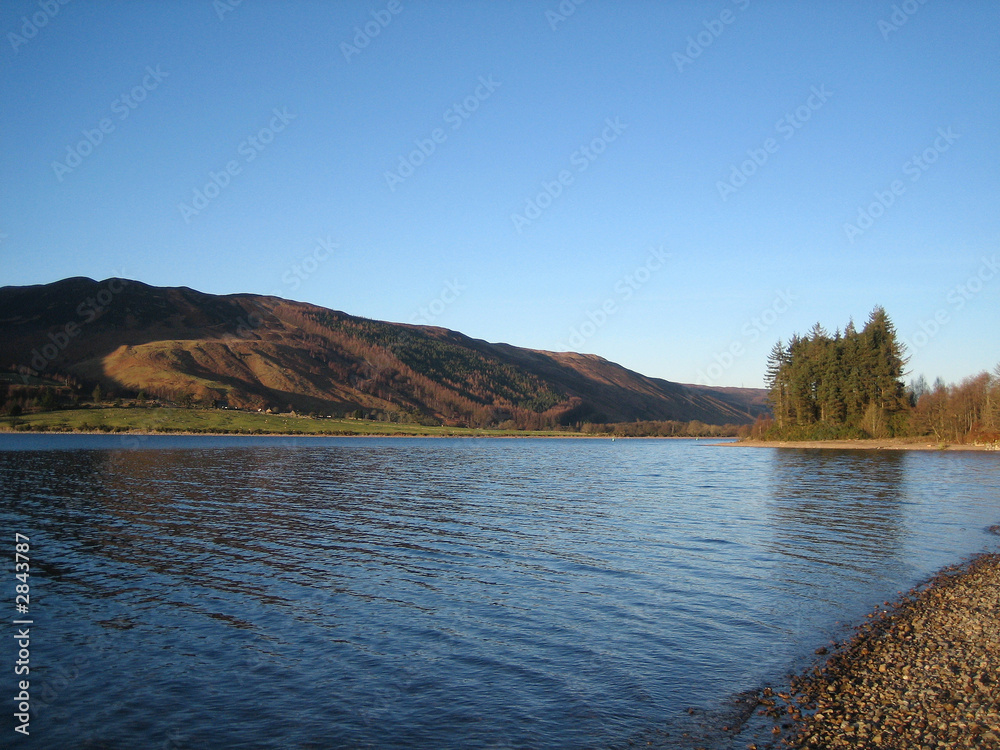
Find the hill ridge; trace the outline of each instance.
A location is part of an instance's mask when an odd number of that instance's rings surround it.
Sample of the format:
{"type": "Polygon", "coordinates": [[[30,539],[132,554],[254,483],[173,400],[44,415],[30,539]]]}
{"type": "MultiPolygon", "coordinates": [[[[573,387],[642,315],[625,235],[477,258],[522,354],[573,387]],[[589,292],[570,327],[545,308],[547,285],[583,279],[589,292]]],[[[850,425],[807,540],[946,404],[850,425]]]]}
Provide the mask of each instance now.
{"type": "Polygon", "coordinates": [[[214,295],[185,286],[161,287],[114,277],[100,281],[78,275],[47,284],[0,287],[0,368],[28,374],[61,375],[121,393],[143,392],[163,398],[250,408],[273,408],[336,414],[396,413],[410,418],[476,426],[505,424],[534,429],[562,424],[648,420],[701,421],[710,424],[747,424],[767,410],[763,390],[685,385],[643,375],[595,354],[531,349],[478,339],[444,327],[380,321],[277,296],[246,293],[214,295]]]}

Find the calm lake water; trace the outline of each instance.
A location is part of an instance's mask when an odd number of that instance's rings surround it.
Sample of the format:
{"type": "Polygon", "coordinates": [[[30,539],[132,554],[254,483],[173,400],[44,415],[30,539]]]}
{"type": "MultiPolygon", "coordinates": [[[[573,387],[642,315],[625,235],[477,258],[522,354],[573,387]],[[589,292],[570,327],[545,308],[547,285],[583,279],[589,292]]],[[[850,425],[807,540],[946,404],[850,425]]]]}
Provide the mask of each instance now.
{"type": "Polygon", "coordinates": [[[31,699],[30,737],[13,733],[14,581],[9,579],[1,661],[4,711],[2,747],[61,748],[567,748],[747,746],[718,733],[734,695],[779,679],[814,660],[813,650],[842,635],[871,608],[952,563],[999,544],[984,528],[1000,521],[1000,454],[732,449],[697,441],[626,440],[135,437],[0,435],[0,521],[11,560],[16,532],[30,536],[31,699]]]}

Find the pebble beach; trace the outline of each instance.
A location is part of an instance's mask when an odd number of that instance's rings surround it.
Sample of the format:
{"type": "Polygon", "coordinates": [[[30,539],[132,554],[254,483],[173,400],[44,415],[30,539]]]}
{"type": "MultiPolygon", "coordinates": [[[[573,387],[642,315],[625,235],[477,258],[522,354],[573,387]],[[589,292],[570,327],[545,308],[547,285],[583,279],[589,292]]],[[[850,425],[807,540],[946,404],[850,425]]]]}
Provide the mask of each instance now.
{"type": "Polygon", "coordinates": [[[773,718],[775,741],[756,747],[831,748],[885,748],[889,750],[934,750],[958,748],[1000,750],[1000,554],[984,554],[963,565],[942,570],[931,581],[903,595],[897,602],[878,607],[844,644],[833,644],[828,661],[791,680],[790,689],[765,689],[762,696],[764,711],[773,718]]]}

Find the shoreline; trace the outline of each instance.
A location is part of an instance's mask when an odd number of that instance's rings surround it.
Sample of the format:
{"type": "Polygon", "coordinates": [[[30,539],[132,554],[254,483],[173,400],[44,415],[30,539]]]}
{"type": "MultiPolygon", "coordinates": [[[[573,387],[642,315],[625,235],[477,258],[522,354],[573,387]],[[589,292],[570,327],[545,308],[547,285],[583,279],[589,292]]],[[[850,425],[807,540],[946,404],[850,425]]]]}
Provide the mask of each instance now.
{"type": "Polygon", "coordinates": [[[627,435],[617,434],[620,424],[612,424],[600,432],[563,426],[538,429],[520,429],[506,424],[480,427],[438,424],[421,424],[411,421],[389,421],[296,414],[272,414],[231,409],[192,408],[168,406],[105,406],[30,412],[15,416],[0,417],[0,433],[77,434],[127,434],[136,435],[169,434],[268,436],[328,436],[510,437],[609,438],[613,440],[629,438],[686,439],[713,441],[736,439],[735,428],[730,426],[732,434],[721,434],[722,428],[712,427],[712,434],[698,435],[676,434],[627,435]]]}
{"type": "Polygon", "coordinates": [[[897,438],[873,439],[847,439],[808,441],[775,441],[743,440],[716,444],[722,447],[762,448],[811,449],[840,450],[886,450],[899,451],[904,450],[945,452],[950,451],[967,451],[996,452],[1000,450],[996,445],[980,444],[953,444],[929,441],[929,438],[897,438]]]}
{"type": "Polygon", "coordinates": [[[461,433],[447,434],[388,432],[291,433],[285,432],[218,432],[179,430],[153,431],[139,430],[8,430],[0,429],[0,436],[11,435],[88,435],[145,437],[154,436],[185,436],[263,438],[274,437],[297,438],[351,438],[355,437],[402,438],[462,438],[477,439],[482,438],[541,439],[634,440],[675,440],[704,441],[708,447],[715,445],[727,445],[731,443],[718,444],[708,442],[727,438],[674,436],[637,436],[599,435],[579,433],[550,434],[527,431],[520,433],[501,433],[493,434],[486,432],[478,434],[461,433]]]}
{"type": "Polygon", "coordinates": [[[9,435],[27,435],[44,436],[59,435],[141,437],[170,437],[174,436],[197,437],[272,438],[403,438],[456,439],[505,438],[608,439],[612,436],[600,436],[569,434],[565,435],[542,435],[526,434],[522,435],[500,434],[495,435],[487,434],[442,434],[361,432],[353,433],[281,433],[200,432],[179,430],[175,431],[158,431],[154,432],[134,430],[122,431],[58,431],[54,430],[12,431],[0,431],[0,436],[9,435]]]}
{"type": "MultiPolygon", "coordinates": [[[[876,606],[847,642],[833,645],[833,653],[823,664],[807,669],[780,689],[764,688],[759,702],[774,723],[772,742],[751,747],[883,748],[1000,748],[1000,553],[979,553],[963,564],[947,567],[883,608],[876,606]]],[[[991,526],[989,532],[1000,535],[1000,526],[991,526]]],[[[817,650],[817,655],[826,655],[825,647],[817,650]]]]}
{"type": "Polygon", "coordinates": [[[73,434],[114,434],[147,435],[160,434],[220,436],[311,436],[334,437],[354,436],[475,437],[505,437],[610,438],[641,437],[714,441],[736,439],[736,434],[720,434],[721,428],[711,428],[714,434],[700,435],[673,434],[665,435],[622,435],[615,432],[620,425],[608,425],[606,431],[581,430],[574,427],[554,426],[538,429],[520,429],[509,424],[475,427],[453,424],[422,424],[412,421],[389,421],[286,413],[278,414],[229,409],[190,408],[171,406],[140,406],[129,405],[103,406],[37,411],[0,418],[0,433],[73,434]]]}
{"type": "Polygon", "coordinates": [[[263,433],[177,431],[152,431],[132,430],[114,431],[92,430],[88,431],[78,430],[0,430],[0,437],[11,435],[45,436],[60,435],[140,437],[171,436],[257,438],[398,438],[443,439],[547,439],[566,440],[570,439],[619,441],[632,440],[665,440],[704,441],[707,448],[717,444],[708,441],[715,441],[721,438],[700,438],[680,436],[646,436],[642,437],[569,433],[565,434],[537,434],[530,432],[519,434],[467,434],[388,433],[368,432],[346,433],[285,433],[281,432],[263,433]]]}

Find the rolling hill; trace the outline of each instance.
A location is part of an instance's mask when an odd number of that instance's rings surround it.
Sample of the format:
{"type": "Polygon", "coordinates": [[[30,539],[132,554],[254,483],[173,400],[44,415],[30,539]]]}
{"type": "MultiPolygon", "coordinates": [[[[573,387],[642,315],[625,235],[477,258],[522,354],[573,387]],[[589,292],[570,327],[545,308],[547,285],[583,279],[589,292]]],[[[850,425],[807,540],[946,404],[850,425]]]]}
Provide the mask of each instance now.
{"type": "Polygon", "coordinates": [[[124,279],[94,280],[77,276],[50,284],[0,288],[0,368],[23,376],[65,376],[121,394],[147,393],[167,400],[222,404],[234,407],[344,414],[397,413],[414,419],[480,426],[507,423],[526,428],[581,422],[616,422],[640,420],[697,420],[710,424],[747,424],[766,411],[765,391],[684,385],[645,376],[592,354],[539,351],[475,339],[444,328],[375,321],[301,302],[250,294],[210,295],[185,287],[160,288],[124,279]]]}

